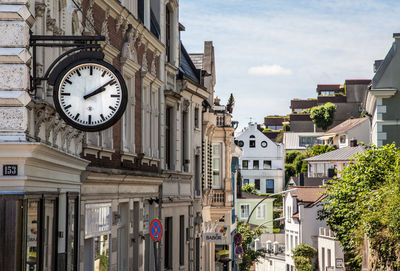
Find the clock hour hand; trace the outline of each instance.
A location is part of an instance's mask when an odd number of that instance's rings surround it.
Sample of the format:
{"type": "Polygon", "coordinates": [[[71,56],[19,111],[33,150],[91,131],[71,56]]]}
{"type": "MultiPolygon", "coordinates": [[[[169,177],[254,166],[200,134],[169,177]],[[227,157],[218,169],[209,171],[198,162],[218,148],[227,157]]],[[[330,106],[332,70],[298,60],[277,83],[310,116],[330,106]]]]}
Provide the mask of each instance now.
{"type": "Polygon", "coordinates": [[[111,80],[109,81],[92,92],[88,94],[87,94],[84,96],[83,97],[85,100],[91,97],[104,91],[106,86],[112,82],[114,80],[111,80]]]}

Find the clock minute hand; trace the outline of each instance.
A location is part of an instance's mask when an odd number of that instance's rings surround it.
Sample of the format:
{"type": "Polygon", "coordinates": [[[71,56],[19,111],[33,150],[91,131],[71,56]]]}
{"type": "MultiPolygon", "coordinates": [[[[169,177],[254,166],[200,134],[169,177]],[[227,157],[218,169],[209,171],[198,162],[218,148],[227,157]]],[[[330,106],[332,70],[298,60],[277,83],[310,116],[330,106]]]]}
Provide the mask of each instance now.
{"type": "Polygon", "coordinates": [[[109,81],[92,92],[82,97],[85,99],[85,100],[95,95],[104,91],[106,86],[112,82],[114,80],[111,80],[109,81]]]}

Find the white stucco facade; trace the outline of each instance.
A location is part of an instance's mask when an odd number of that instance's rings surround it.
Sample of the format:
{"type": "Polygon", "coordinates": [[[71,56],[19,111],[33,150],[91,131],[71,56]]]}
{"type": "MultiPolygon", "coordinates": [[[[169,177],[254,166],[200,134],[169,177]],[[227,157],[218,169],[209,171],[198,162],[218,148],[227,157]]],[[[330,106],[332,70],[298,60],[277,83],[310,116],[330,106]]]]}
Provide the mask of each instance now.
{"type": "Polygon", "coordinates": [[[249,125],[240,135],[236,137],[235,141],[238,146],[242,148],[242,153],[239,159],[239,166],[241,170],[242,178],[242,185],[248,183],[255,184],[257,191],[262,194],[267,193],[276,193],[283,190],[284,182],[284,148],[282,144],[276,143],[271,140],[257,129],[257,125],[254,123],[249,123],[249,125]]]}

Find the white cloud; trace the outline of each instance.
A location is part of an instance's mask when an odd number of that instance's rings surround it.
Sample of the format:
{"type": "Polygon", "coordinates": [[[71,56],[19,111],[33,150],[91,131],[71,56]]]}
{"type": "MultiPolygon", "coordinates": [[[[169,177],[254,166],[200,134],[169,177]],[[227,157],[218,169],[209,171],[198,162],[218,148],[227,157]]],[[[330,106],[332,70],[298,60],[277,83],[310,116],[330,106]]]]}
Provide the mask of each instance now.
{"type": "Polygon", "coordinates": [[[292,75],[292,71],[289,69],[283,68],[282,66],[275,64],[273,65],[266,65],[251,67],[248,69],[248,73],[254,75],[268,76],[287,75],[292,75]]]}

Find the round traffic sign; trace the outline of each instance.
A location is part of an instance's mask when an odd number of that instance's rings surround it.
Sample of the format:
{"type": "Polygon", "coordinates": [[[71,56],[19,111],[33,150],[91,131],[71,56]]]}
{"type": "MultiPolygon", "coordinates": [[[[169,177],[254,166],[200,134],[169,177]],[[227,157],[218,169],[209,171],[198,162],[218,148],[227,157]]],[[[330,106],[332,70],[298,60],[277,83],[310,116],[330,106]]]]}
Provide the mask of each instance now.
{"type": "Polygon", "coordinates": [[[153,219],[150,224],[150,230],[149,228],[150,235],[153,241],[157,242],[160,241],[163,234],[163,230],[161,222],[157,219],[153,219]]]}
{"type": "Polygon", "coordinates": [[[236,233],[234,236],[233,240],[234,240],[235,245],[239,246],[240,244],[241,246],[242,240],[242,235],[240,233],[236,233]]]}
{"type": "Polygon", "coordinates": [[[237,245],[239,246],[236,246],[235,251],[235,253],[237,257],[241,258],[243,254],[243,249],[241,245],[237,245]]]}

